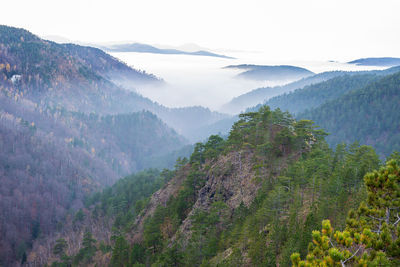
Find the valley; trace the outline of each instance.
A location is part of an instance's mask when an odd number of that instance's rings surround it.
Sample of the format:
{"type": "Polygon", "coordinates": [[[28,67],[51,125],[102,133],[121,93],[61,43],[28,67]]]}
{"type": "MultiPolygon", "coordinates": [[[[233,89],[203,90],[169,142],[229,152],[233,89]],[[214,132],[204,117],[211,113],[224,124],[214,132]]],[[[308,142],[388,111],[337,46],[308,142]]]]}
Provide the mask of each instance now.
{"type": "MultiPolygon", "coordinates": [[[[307,47],[303,45],[307,39],[293,31],[288,36],[296,37],[296,41],[284,42],[283,34],[277,39],[250,44],[251,28],[259,24],[236,17],[228,23],[241,23],[234,29],[223,20],[217,20],[232,31],[210,30],[203,44],[178,45],[182,38],[189,38],[191,31],[179,31],[192,20],[188,18],[160,31],[175,18],[169,17],[152,25],[145,23],[121,23],[120,19],[136,20],[136,16],[122,16],[115,22],[88,30],[86,13],[80,29],[88,36],[77,42],[71,34],[61,38],[67,28],[58,28],[60,35],[0,24],[0,267],[16,266],[25,267],[48,266],[56,267],[101,266],[123,267],[184,266],[400,266],[400,60],[392,50],[392,57],[380,57],[378,52],[363,52],[329,51],[329,43],[317,50],[312,42],[322,42],[323,30],[313,36],[307,47]],[[241,44],[213,41],[235,36],[239,28],[241,44]],[[120,27],[131,25],[122,36],[140,41],[121,41],[120,27]],[[157,32],[165,45],[156,44],[152,31],[157,32]],[[103,39],[92,37],[104,30],[103,39]]],[[[131,7],[130,11],[138,17],[141,10],[131,7]]],[[[191,25],[200,35],[203,26],[191,25]]],[[[301,32],[305,34],[314,27],[304,27],[301,32]]],[[[164,16],[155,9],[151,16],[164,16]]],[[[228,16],[225,8],[215,7],[221,12],[228,16]]]]}

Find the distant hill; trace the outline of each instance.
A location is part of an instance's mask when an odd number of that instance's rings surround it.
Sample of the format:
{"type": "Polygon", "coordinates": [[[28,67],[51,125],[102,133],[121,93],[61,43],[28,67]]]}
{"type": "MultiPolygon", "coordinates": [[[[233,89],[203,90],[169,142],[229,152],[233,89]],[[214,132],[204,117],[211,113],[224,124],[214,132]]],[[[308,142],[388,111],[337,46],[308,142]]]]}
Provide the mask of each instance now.
{"type": "Polygon", "coordinates": [[[161,80],[154,76],[132,68],[119,60],[105,53],[101,49],[70,44],[59,44],[41,39],[25,30],[0,25],[0,41],[3,53],[0,56],[0,61],[4,64],[9,64],[12,68],[7,77],[11,75],[21,75],[20,86],[29,86],[33,88],[41,87],[41,90],[51,88],[55,89],[58,84],[62,84],[63,80],[53,81],[58,76],[63,76],[68,75],[69,80],[73,79],[77,81],[86,79],[103,77],[111,80],[124,78],[138,85],[145,83],[159,83],[161,80]],[[34,73],[39,76],[34,77],[30,77],[34,73]]]}
{"type": "Polygon", "coordinates": [[[303,87],[312,84],[318,83],[344,74],[346,72],[338,71],[334,71],[332,72],[326,72],[314,75],[282,86],[268,87],[263,87],[255,89],[247,93],[241,95],[234,98],[229,102],[223,105],[220,110],[223,112],[237,114],[242,111],[246,110],[248,108],[256,106],[258,104],[264,103],[269,98],[289,92],[303,87]]]}
{"type": "Polygon", "coordinates": [[[399,70],[397,67],[394,67],[389,69],[381,71],[332,71],[320,73],[282,86],[266,87],[258,88],[234,98],[229,102],[223,105],[219,111],[233,114],[237,114],[240,112],[258,105],[254,110],[258,109],[261,104],[265,103],[269,99],[276,96],[291,92],[297,89],[300,89],[306,86],[319,83],[339,76],[346,75],[377,74],[385,75],[393,73],[399,70]]]}
{"type": "Polygon", "coordinates": [[[323,82],[306,86],[304,88],[298,89],[289,93],[281,95],[271,98],[264,103],[272,109],[280,108],[281,110],[290,112],[292,114],[297,114],[306,110],[312,109],[319,106],[327,101],[335,99],[353,90],[361,89],[371,82],[379,79],[382,77],[375,74],[362,74],[358,75],[347,75],[339,76],[323,82]]]}
{"type": "Polygon", "coordinates": [[[379,58],[364,58],[355,60],[348,62],[348,64],[352,64],[364,66],[376,66],[389,67],[396,66],[400,65],[400,58],[386,57],[381,57],[379,58]]]}
{"type": "Polygon", "coordinates": [[[128,84],[133,87],[148,83],[157,85],[163,82],[153,75],[133,69],[100,49],[72,44],[59,44],[41,39],[25,30],[0,25],[0,43],[3,51],[0,56],[0,86],[11,89],[37,103],[46,106],[64,108],[69,111],[103,114],[129,113],[147,110],[155,114],[176,131],[194,142],[199,141],[193,137],[194,133],[202,139],[207,137],[201,134],[200,128],[228,117],[227,115],[211,111],[204,107],[168,108],[158,104],[132,91],[128,91],[116,84],[128,84]]]}
{"type": "Polygon", "coordinates": [[[223,68],[230,69],[240,69],[247,70],[237,75],[237,77],[242,78],[255,80],[270,81],[287,81],[285,80],[291,81],[296,80],[310,76],[314,74],[314,73],[304,68],[293,66],[285,65],[273,66],[253,65],[244,64],[240,65],[230,65],[223,68]]]}
{"type": "Polygon", "coordinates": [[[0,200],[0,266],[14,266],[11,262],[24,260],[24,251],[29,249],[33,240],[54,231],[62,218],[82,207],[84,196],[114,182],[121,176],[153,166],[161,168],[173,166],[177,157],[189,155],[192,149],[187,140],[176,132],[188,134],[195,132],[200,137],[202,128],[229,116],[200,107],[190,107],[178,109],[170,109],[116,85],[116,81],[127,80],[136,86],[146,83],[159,84],[163,82],[153,75],[133,69],[99,49],[69,44],[59,44],[41,39],[25,30],[0,25],[0,200]]]}
{"type": "Polygon", "coordinates": [[[310,119],[330,133],[326,140],[332,145],[335,145],[344,142],[348,143],[358,141],[362,144],[372,145],[382,157],[387,156],[394,150],[400,151],[400,132],[399,128],[400,116],[399,108],[400,102],[400,72],[398,72],[371,83],[364,88],[350,92],[334,100],[328,102],[316,108],[298,115],[297,117],[310,119]]]}
{"type": "Polygon", "coordinates": [[[227,56],[213,53],[211,52],[202,50],[198,51],[191,52],[174,49],[164,49],[155,47],[147,44],[135,43],[133,43],[129,44],[122,44],[107,46],[100,47],[106,51],[113,52],[132,52],[143,53],[166,54],[179,54],[184,55],[205,56],[227,58],[232,59],[232,57],[227,56]]]}

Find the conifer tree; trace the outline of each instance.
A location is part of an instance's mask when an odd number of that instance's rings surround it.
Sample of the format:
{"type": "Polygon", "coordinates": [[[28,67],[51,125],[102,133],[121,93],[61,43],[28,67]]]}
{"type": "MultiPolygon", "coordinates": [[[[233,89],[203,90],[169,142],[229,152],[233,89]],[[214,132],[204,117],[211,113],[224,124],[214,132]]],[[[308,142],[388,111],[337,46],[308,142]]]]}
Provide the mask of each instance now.
{"type": "Polygon", "coordinates": [[[129,260],[129,246],[127,242],[124,237],[121,235],[116,238],[111,260],[110,265],[111,266],[121,267],[124,266],[128,266],[129,260]]]}
{"type": "Polygon", "coordinates": [[[56,243],[53,248],[53,253],[56,255],[62,256],[64,253],[64,251],[67,246],[67,241],[66,243],[65,239],[61,238],[56,240],[56,243]]]}
{"type": "Polygon", "coordinates": [[[350,211],[349,215],[346,222],[347,226],[343,232],[339,231],[334,232],[329,220],[322,221],[322,231],[313,231],[312,236],[313,240],[309,247],[309,252],[305,260],[301,260],[299,252],[291,255],[293,266],[400,266],[400,168],[398,164],[395,160],[389,160],[387,164],[378,171],[371,172],[364,176],[364,180],[368,194],[367,201],[361,203],[357,211],[350,211]]]}

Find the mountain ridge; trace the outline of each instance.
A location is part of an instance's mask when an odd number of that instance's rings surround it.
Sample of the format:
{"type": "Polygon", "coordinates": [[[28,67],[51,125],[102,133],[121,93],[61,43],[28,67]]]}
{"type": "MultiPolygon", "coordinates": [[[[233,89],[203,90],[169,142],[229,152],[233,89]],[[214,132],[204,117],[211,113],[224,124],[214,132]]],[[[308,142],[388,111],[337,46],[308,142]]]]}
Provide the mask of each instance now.
{"type": "Polygon", "coordinates": [[[400,71],[372,82],[364,87],[358,90],[351,91],[336,99],[331,100],[314,109],[309,110],[297,115],[297,117],[311,119],[333,134],[326,138],[331,145],[335,145],[342,142],[353,142],[357,140],[361,143],[374,146],[381,157],[388,156],[394,150],[400,150],[400,137],[398,129],[398,122],[400,119],[397,111],[400,99],[400,92],[399,88],[400,80],[400,71]]]}
{"type": "Polygon", "coordinates": [[[184,55],[201,56],[205,56],[222,58],[231,59],[235,58],[202,50],[190,52],[176,49],[168,48],[158,48],[154,46],[146,44],[138,43],[130,43],[128,44],[119,44],[108,46],[99,46],[104,50],[111,52],[132,52],[143,53],[166,54],[184,55]]]}
{"type": "Polygon", "coordinates": [[[379,57],[371,58],[373,57],[369,58],[360,58],[346,63],[351,64],[353,64],[363,66],[374,66],[391,67],[400,65],[400,58],[388,57],[379,57]]]}
{"type": "Polygon", "coordinates": [[[235,77],[254,80],[259,80],[266,81],[264,80],[273,81],[287,81],[301,79],[316,74],[304,68],[290,65],[260,65],[244,64],[239,65],[230,65],[223,68],[226,69],[237,69],[246,70],[240,73],[235,77]]]}
{"type": "Polygon", "coordinates": [[[38,103],[56,108],[57,106],[62,107],[70,111],[78,111],[87,113],[108,114],[127,113],[147,110],[155,114],[171,127],[193,142],[206,138],[204,134],[199,133],[199,128],[228,117],[227,115],[211,111],[207,108],[199,107],[173,108],[167,108],[140,95],[117,85],[117,83],[129,83],[140,87],[145,81],[156,85],[164,83],[160,79],[143,71],[137,71],[99,49],[71,44],[57,44],[49,41],[45,41],[25,30],[4,26],[0,26],[0,33],[2,37],[0,41],[4,51],[0,56],[0,62],[4,62],[0,68],[0,86],[14,90],[38,103]],[[196,134],[196,139],[192,139],[192,134],[196,134]]]}
{"type": "Polygon", "coordinates": [[[393,73],[397,71],[400,67],[393,67],[385,70],[369,71],[329,71],[317,74],[285,85],[272,87],[263,87],[255,89],[249,92],[233,98],[232,100],[222,106],[220,109],[221,112],[225,112],[231,114],[236,114],[245,111],[246,109],[254,107],[258,105],[258,107],[265,103],[268,99],[282,94],[288,93],[297,89],[300,89],[308,85],[316,84],[333,78],[338,76],[347,75],[372,74],[379,74],[384,75],[393,73]]]}

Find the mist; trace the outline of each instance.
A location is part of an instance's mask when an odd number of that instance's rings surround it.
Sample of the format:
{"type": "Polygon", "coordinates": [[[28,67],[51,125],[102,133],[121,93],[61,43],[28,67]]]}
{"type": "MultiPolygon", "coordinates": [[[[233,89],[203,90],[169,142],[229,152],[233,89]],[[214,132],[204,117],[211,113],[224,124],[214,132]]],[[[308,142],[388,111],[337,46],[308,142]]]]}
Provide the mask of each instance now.
{"type": "Polygon", "coordinates": [[[164,79],[165,85],[140,86],[135,88],[138,93],[165,106],[171,107],[203,106],[215,111],[220,110],[221,106],[235,97],[261,87],[283,85],[294,81],[295,80],[273,81],[259,81],[239,78],[235,77],[244,70],[236,69],[222,69],[229,65],[249,64],[266,65],[291,65],[305,68],[316,73],[334,70],[364,70],[377,69],[377,67],[358,66],[334,61],[302,61],[280,60],[269,59],[265,53],[255,51],[251,52],[241,51],[223,51],[219,50],[218,52],[233,57],[233,59],[199,56],[154,54],[148,53],[122,52],[110,53],[115,57],[123,61],[134,68],[144,70],[149,73],[153,74],[160,78],[164,79]]]}

